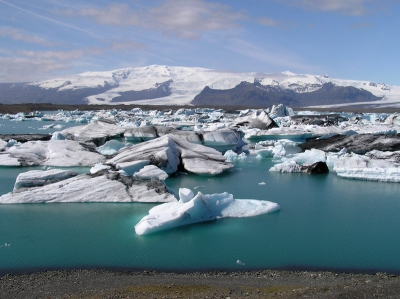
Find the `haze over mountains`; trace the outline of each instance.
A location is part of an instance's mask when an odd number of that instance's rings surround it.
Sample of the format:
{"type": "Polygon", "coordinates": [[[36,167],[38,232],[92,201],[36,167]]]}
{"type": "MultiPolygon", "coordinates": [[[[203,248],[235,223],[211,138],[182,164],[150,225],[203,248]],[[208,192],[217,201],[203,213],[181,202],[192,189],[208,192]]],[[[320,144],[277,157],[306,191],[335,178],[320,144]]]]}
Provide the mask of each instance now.
{"type": "Polygon", "coordinates": [[[400,107],[400,86],[390,86],[380,83],[353,80],[333,79],[326,75],[302,75],[286,72],[273,74],[261,73],[242,73],[216,70],[194,67],[176,67],[153,65],[145,67],[128,68],[103,72],[91,72],[38,82],[20,83],[0,83],[0,103],[5,104],[36,103],[71,104],[141,104],[166,105],[235,106],[264,107],[282,103],[293,107],[358,105],[378,108],[389,107],[400,107]]]}

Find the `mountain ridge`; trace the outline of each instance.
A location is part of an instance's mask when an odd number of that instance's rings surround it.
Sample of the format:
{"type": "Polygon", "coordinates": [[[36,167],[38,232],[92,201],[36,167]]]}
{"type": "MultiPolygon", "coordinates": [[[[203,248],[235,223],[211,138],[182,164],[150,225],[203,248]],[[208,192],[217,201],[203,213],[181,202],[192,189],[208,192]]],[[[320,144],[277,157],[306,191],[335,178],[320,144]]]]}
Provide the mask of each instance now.
{"type": "Polygon", "coordinates": [[[196,104],[195,97],[201,94],[207,85],[212,90],[230,90],[244,82],[251,84],[257,84],[258,88],[271,91],[275,90],[281,97],[288,96],[292,98],[294,102],[302,106],[332,106],[356,104],[376,105],[378,107],[400,107],[400,86],[389,86],[385,84],[368,81],[333,79],[326,75],[318,75],[296,74],[290,72],[274,73],[276,74],[249,72],[245,73],[221,71],[197,67],[182,67],[151,65],[144,67],[134,67],[102,72],[90,72],[37,82],[19,83],[0,83],[0,103],[5,104],[38,103],[48,102],[55,104],[107,104],[111,105],[122,104],[163,105],[185,105],[196,104]],[[328,83],[340,88],[342,94],[346,88],[352,90],[355,95],[355,89],[364,90],[371,95],[364,95],[365,99],[349,100],[345,98],[341,101],[331,96],[335,100],[329,101],[329,93],[323,92],[323,86],[328,83]],[[316,98],[319,90],[321,102],[314,99],[307,101],[302,98],[311,95],[316,98]]]}

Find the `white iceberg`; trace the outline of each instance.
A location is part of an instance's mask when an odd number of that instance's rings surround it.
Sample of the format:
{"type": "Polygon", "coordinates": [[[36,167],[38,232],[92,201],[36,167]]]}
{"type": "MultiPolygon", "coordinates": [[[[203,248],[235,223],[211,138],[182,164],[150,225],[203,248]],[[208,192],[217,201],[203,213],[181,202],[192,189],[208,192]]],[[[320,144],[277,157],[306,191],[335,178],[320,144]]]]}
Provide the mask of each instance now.
{"type": "Polygon", "coordinates": [[[80,175],[42,186],[19,189],[9,193],[5,194],[0,197],[0,204],[29,203],[81,202],[150,202],[154,203],[163,202],[172,202],[177,200],[162,181],[153,181],[140,180],[130,177],[123,177],[116,173],[94,177],[87,174],[80,175]]]}
{"type": "Polygon", "coordinates": [[[93,166],[92,166],[89,172],[91,173],[89,174],[96,174],[102,171],[111,169],[111,166],[102,164],[103,163],[97,163],[93,166]]]}
{"type": "Polygon", "coordinates": [[[58,169],[50,169],[45,171],[39,170],[34,170],[21,173],[17,176],[16,181],[14,185],[14,191],[23,188],[35,187],[42,186],[50,184],[70,178],[79,175],[75,171],[58,169]]]}
{"type": "Polygon", "coordinates": [[[168,178],[168,174],[164,171],[157,167],[153,165],[149,165],[145,166],[137,172],[134,173],[133,176],[140,179],[147,180],[158,180],[163,181],[168,178]]]}
{"type": "Polygon", "coordinates": [[[279,205],[275,203],[267,201],[248,199],[234,199],[232,195],[226,192],[219,194],[204,195],[199,191],[195,197],[190,190],[185,189],[179,191],[180,197],[179,202],[162,204],[155,207],[149,210],[149,214],[141,219],[139,223],[135,226],[135,232],[139,235],[147,234],[180,226],[222,218],[231,217],[249,217],[269,213],[280,209],[279,205]]]}
{"type": "Polygon", "coordinates": [[[398,159],[400,155],[400,151],[389,153],[385,153],[377,151],[373,151],[363,155],[359,155],[354,153],[342,155],[334,164],[334,169],[339,177],[352,179],[369,180],[387,182],[400,182],[400,165],[398,159]]]}
{"type": "Polygon", "coordinates": [[[112,121],[103,119],[96,122],[93,122],[83,126],[79,126],[67,128],[60,132],[64,136],[77,141],[81,141],[85,142],[90,141],[94,142],[96,145],[100,145],[104,144],[107,138],[114,137],[119,137],[125,132],[125,128],[118,126],[112,121]]]}
{"type": "MultiPolygon", "coordinates": [[[[139,144],[126,148],[121,149],[117,155],[105,163],[116,167],[125,163],[135,163],[135,161],[144,161],[148,164],[155,165],[169,174],[176,173],[180,165],[189,172],[206,175],[213,175],[221,173],[225,170],[234,167],[230,164],[225,162],[225,157],[217,150],[198,144],[194,144],[169,134],[164,136],[139,144]]],[[[139,170],[138,168],[135,172],[139,170]]]]}
{"type": "Polygon", "coordinates": [[[96,152],[90,151],[89,146],[84,146],[77,141],[67,140],[51,140],[49,141],[30,141],[7,148],[4,154],[0,154],[0,166],[16,166],[35,165],[58,166],[62,167],[75,166],[91,166],[96,163],[105,161],[105,157],[96,152]]]}

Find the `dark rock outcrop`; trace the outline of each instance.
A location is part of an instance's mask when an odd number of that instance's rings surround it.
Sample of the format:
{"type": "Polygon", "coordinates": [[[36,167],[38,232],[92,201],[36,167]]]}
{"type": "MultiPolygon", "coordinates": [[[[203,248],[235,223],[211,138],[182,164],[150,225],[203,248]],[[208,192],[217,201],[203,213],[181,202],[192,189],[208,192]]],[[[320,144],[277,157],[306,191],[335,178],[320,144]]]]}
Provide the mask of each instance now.
{"type": "Polygon", "coordinates": [[[349,136],[337,135],[326,139],[316,140],[310,140],[298,146],[304,151],[313,148],[322,150],[326,152],[338,152],[342,149],[345,148],[349,151],[359,154],[364,154],[368,152],[373,150],[386,151],[396,151],[400,150],[400,134],[392,135],[382,135],[362,134],[357,135],[353,135],[349,136]]]}
{"type": "Polygon", "coordinates": [[[337,86],[330,82],[321,85],[321,88],[311,92],[307,92],[297,93],[290,89],[285,89],[279,86],[262,85],[257,81],[253,83],[242,82],[233,88],[226,90],[214,90],[207,86],[193,99],[192,104],[197,105],[208,105],[208,106],[223,105],[257,107],[268,107],[274,105],[281,104],[294,107],[299,107],[313,105],[350,103],[373,101],[381,99],[366,90],[357,88],[350,86],[337,86]]]}
{"type": "Polygon", "coordinates": [[[51,139],[52,135],[48,134],[2,134],[0,135],[0,139],[1,139],[8,142],[8,141],[12,139],[17,141],[18,142],[24,143],[28,141],[47,141],[51,139]]]}
{"type": "Polygon", "coordinates": [[[329,169],[326,163],[324,162],[319,161],[307,167],[306,172],[309,174],[318,174],[329,173],[329,169]]]}

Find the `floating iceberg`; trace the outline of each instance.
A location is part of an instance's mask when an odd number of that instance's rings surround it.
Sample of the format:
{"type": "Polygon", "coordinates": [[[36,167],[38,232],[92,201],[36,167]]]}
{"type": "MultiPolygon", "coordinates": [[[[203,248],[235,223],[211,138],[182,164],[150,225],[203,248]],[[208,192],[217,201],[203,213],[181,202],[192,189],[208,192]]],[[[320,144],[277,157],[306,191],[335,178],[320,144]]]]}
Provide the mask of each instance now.
{"type": "Polygon", "coordinates": [[[62,167],[65,166],[91,166],[99,162],[105,161],[105,157],[96,152],[89,150],[91,149],[90,145],[82,144],[76,141],[68,140],[52,140],[48,141],[29,141],[25,143],[15,145],[6,149],[7,150],[0,155],[0,166],[18,166],[35,165],[58,166],[62,167]]]}
{"type": "Polygon", "coordinates": [[[118,126],[112,121],[103,119],[96,122],[93,122],[86,125],[68,128],[60,132],[61,134],[69,139],[86,142],[89,141],[93,142],[99,146],[105,143],[106,139],[112,137],[119,137],[125,132],[125,128],[118,126]]]}
{"type": "Polygon", "coordinates": [[[377,151],[373,151],[363,155],[359,155],[354,153],[342,155],[334,164],[334,169],[339,177],[364,180],[370,180],[386,182],[400,182],[400,170],[399,163],[400,151],[390,153],[386,153],[377,151]]]}
{"type": "Polygon", "coordinates": [[[163,181],[168,178],[168,174],[164,171],[153,165],[149,165],[145,166],[137,172],[134,173],[134,177],[145,180],[158,180],[163,181]]]}
{"type": "Polygon", "coordinates": [[[39,170],[34,170],[21,173],[17,176],[16,181],[14,187],[14,191],[23,188],[35,187],[42,186],[58,182],[78,175],[76,172],[70,170],[54,169],[50,169],[45,171],[39,170]]]}
{"type": "Polygon", "coordinates": [[[141,219],[139,223],[135,226],[135,232],[139,235],[147,234],[180,226],[222,218],[231,217],[249,217],[269,213],[280,209],[279,205],[275,203],[267,201],[247,199],[234,199],[232,195],[226,192],[219,194],[204,195],[199,191],[195,197],[191,190],[187,189],[179,189],[180,198],[179,202],[162,204],[155,207],[149,210],[149,214],[141,219]]]}
{"type": "Polygon", "coordinates": [[[120,149],[126,146],[126,144],[117,140],[108,140],[104,145],[97,147],[97,150],[100,154],[105,155],[113,155],[117,153],[120,149]]]}
{"type": "Polygon", "coordinates": [[[302,164],[304,165],[299,164],[294,161],[288,161],[283,163],[279,163],[270,168],[269,171],[274,172],[295,173],[300,173],[317,174],[328,173],[329,169],[325,162],[318,161],[310,165],[311,164],[302,164]]]}
{"type": "MultiPolygon", "coordinates": [[[[137,161],[157,166],[169,174],[176,173],[181,165],[185,170],[198,174],[209,175],[215,175],[221,173],[225,170],[234,167],[230,164],[225,162],[225,157],[219,151],[199,144],[194,144],[169,134],[164,136],[139,144],[126,148],[121,149],[117,155],[105,163],[117,167],[126,163],[134,163],[137,161]]],[[[139,170],[138,168],[135,172],[139,170]]]]}
{"type": "Polygon", "coordinates": [[[277,128],[279,127],[275,122],[269,115],[267,111],[263,110],[255,110],[257,111],[252,111],[250,115],[241,117],[238,117],[234,122],[235,126],[246,126],[250,128],[256,128],[262,130],[268,130],[272,128],[277,128]]]}
{"type": "MultiPolygon", "coordinates": [[[[29,188],[22,188],[9,193],[5,194],[0,197],[0,204],[25,203],[44,203],[67,202],[172,202],[177,200],[163,182],[157,181],[141,180],[130,177],[122,177],[119,173],[115,172],[95,177],[87,174],[83,174],[42,186],[42,182],[33,176],[42,177],[44,176],[37,173],[31,173],[31,178],[30,182],[36,183],[36,185],[29,188]]],[[[53,176],[57,176],[56,172],[53,176]]]]}

